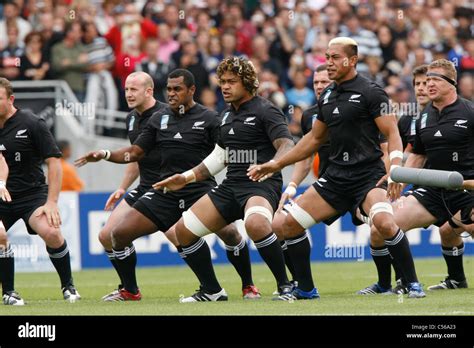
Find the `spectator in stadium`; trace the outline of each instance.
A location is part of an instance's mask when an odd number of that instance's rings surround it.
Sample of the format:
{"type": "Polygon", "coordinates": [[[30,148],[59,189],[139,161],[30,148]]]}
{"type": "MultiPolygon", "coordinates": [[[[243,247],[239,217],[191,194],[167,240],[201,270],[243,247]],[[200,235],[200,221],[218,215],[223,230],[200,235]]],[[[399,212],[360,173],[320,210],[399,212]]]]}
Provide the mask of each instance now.
{"type": "Polygon", "coordinates": [[[84,101],[85,95],[85,72],[87,67],[88,59],[86,49],[81,42],[81,38],[82,34],[81,29],[81,24],[76,21],[66,24],[65,32],[65,36],[63,40],[52,48],[52,59],[51,66],[57,78],[67,82],[80,102],[84,101]]]}
{"type": "Polygon", "coordinates": [[[283,109],[287,106],[287,100],[285,96],[284,92],[282,88],[278,83],[279,80],[277,75],[273,74],[270,70],[260,70],[259,77],[259,83],[258,95],[270,101],[278,107],[278,108],[283,109]]]}
{"type": "Polygon", "coordinates": [[[378,39],[374,32],[363,29],[360,25],[359,19],[356,14],[350,13],[344,20],[345,25],[342,26],[339,36],[349,37],[353,39],[358,43],[359,47],[359,55],[358,72],[367,72],[368,68],[365,62],[365,57],[369,55],[374,56],[381,56],[382,53],[378,39]]]}
{"type": "Polygon", "coordinates": [[[167,64],[170,62],[171,57],[174,52],[178,51],[180,47],[180,43],[174,39],[171,33],[169,26],[165,23],[161,23],[159,26],[159,47],[158,56],[161,61],[167,64]]]}
{"type": "MultiPolygon", "coordinates": [[[[443,59],[432,62],[429,66],[427,73],[427,86],[428,96],[431,102],[423,110],[423,114],[416,121],[416,131],[412,153],[407,160],[405,167],[422,168],[429,162],[428,168],[460,172],[466,180],[472,180],[474,176],[473,126],[474,122],[474,106],[472,102],[458,96],[456,92],[456,70],[452,62],[443,59]],[[450,131],[454,123],[458,125],[459,131],[455,132],[450,131]],[[441,111],[443,115],[442,119],[437,117],[441,111]]],[[[468,286],[464,272],[462,257],[464,250],[464,244],[459,234],[466,229],[465,225],[472,224],[471,217],[471,210],[474,204],[474,197],[471,192],[464,190],[448,190],[426,186],[418,186],[401,200],[401,204],[394,204],[394,217],[397,224],[405,231],[434,224],[445,228],[441,230],[442,252],[448,267],[448,276],[438,284],[428,287],[429,290],[438,290],[464,288],[468,286]],[[448,223],[452,228],[444,225],[448,223]]]]}
{"type": "Polygon", "coordinates": [[[157,190],[184,192],[196,182],[205,182],[227,166],[227,176],[224,182],[210,191],[184,212],[176,227],[177,238],[183,247],[189,265],[201,283],[200,288],[193,296],[183,298],[180,302],[215,301],[227,300],[227,294],[217,280],[212,265],[209,247],[202,237],[214,232],[238,219],[244,219],[246,231],[255,244],[261,256],[275,277],[279,293],[275,299],[286,301],[293,300],[292,289],[287,277],[281,248],[271,228],[273,213],[277,208],[282,182],[281,174],[275,175],[264,183],[249,181],[246,171],[250,162],[261,162],[274,157],[278,158],[291,148],[293,143],[282,112],[266,100],[256,95],[258,84],[257,75],[253,64],[245,58],[229,57],[221,62],[217,70],[222,92],[226,101],[231,104],[223,113],[223,117],[218,130],[219,137],[217,146],[209,156],[193,168],[181,174],[176,174],[152,186],[157,190]],[[249,151],[249,145],[257,157],[252,160],[250,157],[225,161],[225,148],[232,153],[243,150],[249,151]]]}
{"type": "Polygon", "coordinates": [[[63,40],[64,36],[63,31],[64,27],[56,28],[54,25],[54,18],[52,12],[45,11],[40,13],[39,18],[39,24],[37,29],[41,34],[43,38],[43,53],[47,62],[51,63],[51,53],[52,47],[58,43],[63,40]]]}
{"type": "MultiPolygon", "coordinates": [[[[296,70],[292,77],[292,81],[293,87],[289,89],[285,93],[285,97],[286,95],[288,105],[299,106],[305,109],[314,104],[315,100],[314,93],[311,89],[307,87],[307,79],[304,70],[296,70]]],[[[300,123],[299,121],[296,123],[300,123]]]]}
{"type": "Polygon", "coordinates": [[[24,50],[24,46],[22,44],[18,44],[18,28],[14,25],[9,25],[7,31],[8,37],[8,41],[7,45],[4,49],[0,51],[0,75],[11,80],[18,78],[20,71],[20,58],[23,54],[24,50]]]}
{"type": "Polygon", "coordinates": [[[409,297],[418,298],[426,296],[418,282],[412,257],[407,238],[394,221],[392,208],[387,197],[394,199],[400,196],[401,184],[389,182],[387,190],[376,186],[386,172],[385,165],[381,159],[383,154],[379,146],[380,132],[387,136],[391,165],[400,165],[403,156],[401,140],[393,115],[383,113],[382,106],[388,104],[389,100],[381,88],[358,74],[356,67],[358,59],[357,43],[349,37],[339,37],[330,41],[326,55],[328,63],[328,78],[335,80],[318,101],[319,114],[313,126],[311,135],[307,135],[291,150],[281,158],[264,164],[257,164],[249,167],[249,177],[255,181],[267,178],[271,174],[279,171],[286,166],[309,157],[330,137],[331,154],[330,163],[324,175],[300,197],[289,209],[283,225],[283,232],[288,245],[288,251],[295,270],[298,287],[292,292],[295,297],[301,299],[310,299],[319,298],[319,293],[314,286],[310,264],[310,255],[311,247],[305,230],[317,222],[326,220],[350,211],[356,224],[363,224],[355,214],[358,207],[383,233],[385,242],[391,254],[400,265],[409,283],[409,297]],[[351,100],[360,98],[359,105],[355,110],[351,100]],[[359,136],[353,137],[357,128],[359,136]]]}
{"type": "Polygon", "coordinates": [[[154,98],[162,102],[166,102],[166,91],[167,77],[170,71],[172,71],[174,66],[163,62],[159,58],[159,54],[160,48],[158,39],[150,38],[145,43],[145,51],[146,57],[140,62],[136,64],[135,71],[142,71],[148,74],[152,77],[154,84],[154,98]]]}
{"type": "MultiPolygon", "coordinates": [[[[15,99],[10,81],[4,78],[0,78],[0,127],[2,131],[0,135],[0,140],[9,170],[9,179],[6,186],[13,201],[7,204],[0,200],[0,219],[3,223],[7,232],[18,220],[23,219],[30,234],[37,234],[44,240],[48,254],[60,278],[62,294],[64,299],[73,302],[80,299],[80,295],[76,290],[73,283],[68,246],[60,230],[61,218],[57,203],[61,185],[62,172],[60,162],[61,153],[58,148],[51,133],[47,127],[44,120],[27,111],[17,109],[13,104],[15,99]],[[46,184],[45,177],[41,166],[44,160],[48,168],[48,184],[46,184]],[[19,153],[23,154],[19,162],[18,157],[19,153]],[[18,138],[22,139],[21,143],[18,138]]],[[[4,304],[14,304],[21,299],[12,287],[8,289],[14,283],[6,284],[4,278],[3,285],[7,290],[3,297],[4,304]]],[[[4,251],[3,256],[11,256],[11,247],[4,251]]],[[[9,269],[0,269],[0,274],[8,274],[9,269]]],[[[11,267],[8,263],[2,262],[0,267],[11,267]]]]}
{"type": "Polygon", "coordinates": [[[275,58],[270,56],[269,51],[269,47],[267,39],[262,35],[255,35],[252,40],[252,49],[253,55],[251,58],[252,62],[258,61],[261,65],[261,69],[269,70],[280,78],[283,79],[285,75],[285,71],[280,61],[275,58]]]}
{"type": "Polygon", "coordinates": [[[211,110],[217,111],[217,99],[216,92],[214,91],[210,88],[204,88],[202,91],[201,96],[202,104],[207,108],[211,110]]]}
{"type": "Polygon", "coordinates": [[[459,95],[464,98],[472,101],[474,98],[474,77],[472,74],[466,73],[459,78],[459,82],[458,86],[459,90],[459,95]]]}
{"type": "MultiPolygon", "coordinates": [[[[117,163],[128,163],[126,175],[119,189],[111,195],[106,205],[106,209],[111,209],[137,177],[140,169],[140,185],[129,193],[114,211],[99,237],[121,279],[118,290],[104,296],[103,301],[114,301],[141,300],[141,295],[136,281],[135,268],[137,259],[133,241],[140,236],[160,231],[168,231],[164,234],[177,248],[184,261],[188,263],[188,259],[175,236],[174,227],[186,207],[191,205],[215,185],[214,178],[175,195],[170,195],[151,189],[151,184],[166,176],[188,167],[210,152],[216,140],[215,128],[218,122],[217,114],[194,102],[193,97],[195,87],[193,75],[189,71],[178,69],[170,73],[167,86],[170,109],[163,108],[163,104],[155,101],[153,97],[153,81],[150,76],[142,72],[133,73],[126,80],[127,102],[134,108],[127,119],[127,126],[132,146],[115,151],[103,150],[89,153],[76,161],[76,166],[105,159],[117,163]],[[184,135],[186,142],[179,141],[184,135]]],[[[244,299],[255,299],[260,297],[259,291],[253,284],[248,247],[232,223],[221,229],[217,234],[226,244],[227,256],[241,277],[243,294],[244,299]]]]}
{"type": "MultiPolygon", "coordinates": [[[[93,22],[82,22],[82,30],[83,40],[88,57],[87,68],[87,80],[85,102],[94,104],[96,108],[102,108],[112,110],[118,110],[118,97],[117,90],[110,69],[114,66],[115,58],[112,49],[104,38],[99,36],[96,26],[93,22]]],[[[109,118],[110,124],[114,119],[109,118]]]]}
{"type": "Polygon", "coordinates": [[[21,58],[20,73],[19,79],[26,80],[41,80],[48,79],[49,75],[50,65],[44,54],[43,47],[43,38],[40,32],[32,31],[25,37],[25,51],[21,58]]]}
{"type": "Polygon", "coordinates": [[[8,42],[8,27],[13,25],[18,28],[18,38],[17,45],[24,41],[26,36],[32,29],[31,24],[26,20],[22,18],[19,14],[20,9],[19,8],[15,1],[8,0],[4,5],[3,10],[3,18],[0,22],[0,50],[2,50],[7,46],[8,42]]]}
{"type": "Polygon", "coordinates": [[[74,166],[67,162],[71,157],[72,152],[70,142],[66,140],[59,140],[57,143],[60,150],[62,154],[61,161],[61,165],[63,174],[62,181],[61,191],[82,191],[84,187],[84,183],[77,173],[77,172],[74,166]]]}

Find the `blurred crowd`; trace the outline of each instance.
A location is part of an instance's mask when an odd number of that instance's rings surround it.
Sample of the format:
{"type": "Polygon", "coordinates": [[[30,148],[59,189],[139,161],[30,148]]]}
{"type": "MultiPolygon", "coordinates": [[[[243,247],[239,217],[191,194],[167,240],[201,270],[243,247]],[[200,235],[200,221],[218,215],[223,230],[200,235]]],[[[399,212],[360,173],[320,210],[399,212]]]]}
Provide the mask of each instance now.
{"type": "Polygon", "coordinates": [[[215,71],[220,59],[230,55],[244,55],[250,58],[259,72],[260,94],[270,99],[286,112],[293,131],[297,136],[300,112],[315,102],[312,86],[312,75],[317,66],[325,62],[325,51],[329,40],[336,36],[350,36],[359,43],[359,71],[383,86],[393,101],[400,103],[413,101],[411,70],[415,67],[439,58],[446,58],[454,62],[458,71],[458,90],[463,97],[472,99],[474,70],[474,31],[472,2],[465,0],[438,1],[434,0],[301,0],[188,0],[184,1],[162,0],[121,1],[117,0],[17,0],[4,2],[0,7],[0,75],[13,80],[32,80],[61,79],[67,82],[80,101],[97,103],[111,109],[127,110],[123,89],[126,76],[134,71],[146,71],[155,81],[155,98],[165,102],[166,75],[174,68],[188,68],[196,76],[197,86],[196,100],[218,111],[224,108],[224,102],[219,91],[215,71]]]}

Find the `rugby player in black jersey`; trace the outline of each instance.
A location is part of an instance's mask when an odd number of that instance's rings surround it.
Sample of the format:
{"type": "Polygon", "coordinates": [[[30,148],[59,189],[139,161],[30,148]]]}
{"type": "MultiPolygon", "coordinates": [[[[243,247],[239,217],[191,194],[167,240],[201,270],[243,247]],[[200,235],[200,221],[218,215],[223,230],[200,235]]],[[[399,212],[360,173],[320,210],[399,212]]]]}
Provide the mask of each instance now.
{"type": "Polygon", "coordinates": [[[195,182],[204,182],[227,166],[226,179],[185,212],[176,227],[177,237],[188,259],[188,263],[201,283],[200,289],[190,297],[183,298],[181,302],[218,301],[227,296],[216,278],[212,264],[209,249],[203,237],[238,219],[244,219],[246,231],[276,279],[279,295],[274,299],[281,300],[293,300],[292,288],[287,277],[282,250],[271,225],[281,195],[282,177],[279,172],[264,182],[252,182],[246,175],[249,164],[264,162],[281,157],[294,145],[282,112],[267,100],[256,95],[258,84],[257,74],[252,63],[245,58],[227,57],[218,65],[217,74],[224,99],[230,106],[222,112],[222,120],[218,128],[219,136],[217,145],[213,153],[197,166],[181,174],[177,174],[153,186],[157,188],[180,192],[195,182]]]}
{"type": "MultiPolygon", "coordinates": [[[[71,270],[69,249],[60,229],[61,218],[57,203],[62,179],[62,172],[59,159],[61,154],[51,133],[47,127],[44,119],[39,118],[30,112],[17,109],[14,105],[14,96],[11,84],[6,78],[0,78],[0,150],[5,158],[9,171],[9,177],[5,187],[11,196],[11,202],[0,200],[0,218],[7,232],[19,219],[23,219],[29,233],[34,235],[38,234],[45,242],[47,251],[54,266],[59,275],[64,299],[73,302],[81,298],[74,286],[71,270]],[[44,161],[48,168],[48,184],[46,184],[45,177],[41,166],[44,161]]],[[[14,270],[14,263],[12,247],[3,248],[0,264],[0,274],[2,275],[3,299],[4,305],[25,303],[13,288],[14,270]]]]}
{"type": "MultiPolygon", "coordinates": [[[[154,172],[147,173],[147,178],[157,181],[177,171],[188,169],[206,157],[212,150],[216,141],[216,131],[219,121],[216,113],[194,102],[193,97],[195,89],[194,77],[189,71],[180,69],[174,71],[169,75],[167,88],[170,109],[164,109],[154,114],[130,147],[111,152],[107,150],[89,153],[75,162],[79,165],[104,159],[117,163],[142,162],[153,152],[159,159],[159,163],[154,172]]],[[[127,210],[117,222],[111,226],[111,239],[116,266],[121,277],[122,288],[103,299],[107,301],[140,300],[141,294],[137,285],[135,272],[136,256],[132,242],[137,238],[158,231],[168,231],[178,220],[184,210],[215,186],[214,178],[210,178],[205,182],[193,185],[186,190],[177,194],[171,193],[165,194],[161,191],[150,190],[141,194],[131,209],[127,210]]],[[[245,299],[260,298],[259,290],[253,285],[248,247],[233,224],[222,228],[217,233],[226,245],[227,257],[234,266],[242,279],[243,295],[245,299]]],[[[174,230],[167,233],[170,240],[181,250],[174,236],[174,230]]]]}
{"type": "MultiPolygon", "coordinates": [[[[457,95],[456,88],[456,69],[452,63],[444,59],[440,59],[430,64],[426,73],[427,81],[427,94],[431,102],[422,110],[416,122],[416,132],[414,140],[413,152],[407,160],[405,167],[424,168],[461,172],[465,180],[474,180],[474,110],[473,103],[457,95]]],[[[464,288],[468,287],[464,272],[462,257],[464,250],[464,244],[459,234],[465,230],[472,233],[471,211],[474,204],[474,198],[472,191],[464,190],[453,191],[425,186],[417,186],[407,197],[403,197],[394,204],[395,220],[403,230],[427,226],[434,224],[441,227],[442,252],[448,267],[448,276],[437,285],[429,286],[429,290],[464,288]]]]}
{"type": "Polygon", "coordinates": [[[330,137],[330,163],[325,173],[291,207],[283,225],[283,232],[288,242],[288,250],[297,276],[298,286],[293,293],[296,298],[307,299],[318,298],[319,294],[313,283],[310,264],[310,245],[304,230],[318,222],[350,212],[355,222],[362,223],[356,216],[356,211],[359,207],[362,214],[368,217],[382,234],[390,253],[399,264],[409,284],[409,297],[414,298],[424,297],[425,294],[417,278],[408,240],[393,218],[393,210],[389,200],[399,198],[401,191],[401,185],[389,180],[387,190],[377,185],[380,179],[386,175],[380,147],[380,132],[387,137],[391,164],[391,170],[400,165],[403,157],[401,140],[394,115],[382,114],[382,108],[388,106],[389,100],[382,88],[356,72],[358,44],[351,38],[339,37],[330,41],[326,55],[329,78],[335,81],[324,91],[318,103],[320,113],[313,126],[311,134],[306,135],[287,155],[268,163],[252,166],[248,174],[252,180],[261,180],[289,165],[312,155],[330,137]]]}

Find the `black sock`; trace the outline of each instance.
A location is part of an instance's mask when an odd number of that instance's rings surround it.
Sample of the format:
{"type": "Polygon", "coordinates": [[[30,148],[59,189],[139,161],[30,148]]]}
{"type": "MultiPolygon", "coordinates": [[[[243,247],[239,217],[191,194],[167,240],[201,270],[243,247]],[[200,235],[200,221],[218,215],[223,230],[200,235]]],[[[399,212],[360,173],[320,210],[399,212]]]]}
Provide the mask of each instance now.
{"type": "Polygon", "coordinates": [[[187,263],[199,280],[202,288],[207,293],[214,294],[221,291],[222,289],[216,277],[212,263],[211,258],[210,250],[207,244],[203,238],[199,238],[196,242],[186,247],[182,247],[183,251],[185,254],[187,263]]]}
{"type": "Polygon", "coordinates": [[[387,289],[391,288],[391,272],[392,258],[386,246],[380,247],[373,247],[371,244],[370,248],[370,252],[377,269],[378,277],[378,285],[383,288],[387,289]]]}
{"type": "Polygon", "coordinates": [[[385,244],[389,251],[392,256],[399,265],[406,279],[407,285],[414,282],[418,282],[413,259],[410,249],[408,240],[404,233],[399,229],[394,237],[385,240],[385,244]]]}
{"type": "Polygon", "coordinates": [[[250,285],[253,285],[251,265],[250,262],[249,249],[246,241],[242,238],[241,242],[235,246],[231,246],[225,245],[226,253],[228,259],[234,267],[241,278],[242,284],[242,289],[250,285]]]}
{"type": "Polygon", "coordinates": [[[118,287],[119,289],[123,287],[123,278],[121,274],[120,275],[120,270],[117,264],[117,263],[114,252],[111,250],[105,250],[107,256],[112,264],[118,275],[120,279],[120,283],[118,287]]]}
{"type": "Polygon", "coordinates": [[[273,274],[277,282],[277,286],[280,288],[282,286],[289,286],[289,281],[287,277],[283,254],[280,244],[277,239],[277,236],[272,232],[264,238],[258,241],[254,241],[255,246],[256,246],[259,253],[262,258],[268,266],[273,274]]]}
{"type": "Polygon", "coordinates": [[[2,247],[0,249],[0,281],[2,284],[2,294],[9,292],[14,290],[14,254],[13,250],[9,244],[6,249],[2,247]]]}
{"type": "Polygon", "coordinates": [[[288,252],[288,248],[287,244],[285,240],[281,241],[280,242],[280,243],[283,253],[286,266],[290,272],[293,281],[294,279],[295,281],[296,277],[294,267],[294,266],[291,260],[288,252]]]}
{"type": "Polygon", "coordinates": [[[391,257],[391,261],[393,269],[394,269],[395,277],[395,281],[401,280],[402,284],[405,285],[406,285],[406,280],[400,267],[399,263],[392,258],[394,257],[391,257]]]}
{"type": "Polygon", "coordinates": [[[138,287],[136,277],[136,271],[137,257],[134,245],[132,243],[130,246],[120,250],[113,249],[116,265],[119,273],[122,277],[122,284],[124,288],[128,291],[133,294],[138,294],[138,287]]]}
{"type": "Polygon", "coordinates": [[[298,288],[304,291],[310,291],[314,288],[314,284],[312,276],[310,256],[311,251],[311,247],[306,231],[304,233],[298,236],[291,239],[287,239],[286,241],[288,248],[288,253],[294,266],[294,270],[296,275],[295,279],[298,281],[298,288]]]}
{"type": "Polygon", "coordinates": [[[73,285],[73,281],[71,269],[70,259],[70,255],[66,240],[65,239],[62,246],[56,249],[47,246],[46,248],[49,255],[50,259],[54,266],[60,278],[61,284],[62,289],[67,286],[73,285]]]}
{"type": "Polygon", "coordinates": [[[466,279],[464,274],[463,263],[464,243],[462,243],[458,246],[453,248],[449,247],[442,247],[442,253],[447,265],[449,278],[458,281],[463,281],[466,279]]]}

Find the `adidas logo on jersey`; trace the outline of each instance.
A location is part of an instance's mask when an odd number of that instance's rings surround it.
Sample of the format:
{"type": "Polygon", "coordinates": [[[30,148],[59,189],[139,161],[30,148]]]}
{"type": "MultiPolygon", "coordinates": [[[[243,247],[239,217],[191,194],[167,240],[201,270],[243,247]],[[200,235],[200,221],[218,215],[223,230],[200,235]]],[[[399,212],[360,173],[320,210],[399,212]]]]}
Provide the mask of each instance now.
{"type": "Polygon", "coordinates": [[[25,129],[17,131],[15,138],[28,138],[28,135],[24,134],[27,132],[27,129],[25,129]]]}
{"type": "Polygon", "coordinates": [[[231,128],[229,132],[228,133],[228,134],[235,135],[233,128],[231,128]]]}
{"type": "Polygon", "coordinates": [[[339,114],[339,111],[337,106],[333,111],[333,114],[339,114]]]}
{"type": "Polygon", "coordinates": [[[439,129],[434,135],[436,137],[442,137],[442,134],[439,129]]]}
{"type": "Polygon", "coordinates": [[[204,125],[205,121],[196,121],[193,126],[192,129],[195,129],[204,130],[205,128],[201,126],[204,125]]]}
{"type": "Polygon", "coordinates": [[[349,99],[348,101],[351,102],[360,103],[360,100],[357,99],[362,95],[360,94],[353,94],[349,99]]]}
{"type": "Polygon", "coordinates": [[[6,151],[6,149],[4,145],[2,143],[0,146],[0,151],[6,151]]]}
{"type": "Polygon", "coordinates": [[[466,120],[457,120],[455,124],[453,125],[456,127],[463,128],[467,129],[466,123],[469,121],[466,120]]]}
{"type": "Polygon", "coordinates": [[[175,134],[173,138],[178,139],[182,139],[182,137],[180,133],[179,132],[175,134]]]}

